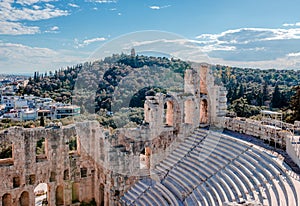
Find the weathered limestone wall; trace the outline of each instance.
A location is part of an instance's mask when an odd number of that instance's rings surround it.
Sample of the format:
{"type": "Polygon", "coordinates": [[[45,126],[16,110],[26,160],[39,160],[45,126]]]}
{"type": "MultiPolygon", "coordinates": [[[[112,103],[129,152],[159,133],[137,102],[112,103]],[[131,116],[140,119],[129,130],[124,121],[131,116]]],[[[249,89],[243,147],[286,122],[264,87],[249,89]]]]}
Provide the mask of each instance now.
{"type": "Polygon", "coordinates": [[[300,153],[299,136],[298,136],[295,138],[291,137],[293,136],[288,136],[286,139],[286,151],[291,158],[298,166],[300,169],[300,153]]]}
{"type": "MultiPolygon", "coordinates": [[[[0,163],[0,181],[4,184],[0,184],[0,195],[1,199],[5,194],[11,194],[11,205],[20,205],[21,197],[24,192],[29,194],[29,198],[25,201],[24,205],[34,205],[34,188],[40,183],[46,183],[48,186],[48,201],[49,205],[58,205],[56,204],[70,205],[75,201],[90,201],[95,197],[99,197],[97,185],[105,181],[101,169],[91,157],[85,150],[86,146],[81,143],[79,139],[85,139],[76,129],[75,125],[71,125],[66,127],[56,129],[52,128],[45,129],[45,128],[26,129],[20,128],[11,128],[0,134],[1,138],[7,137],[13,144],[13,164],[9,165],[0,163]],[[36,144],[43,136],[45,139],[45,153],[44,157],[36,156],[36,144]],[[69,152],[69,141],[72,136],[78,137],[77,151],[69,152]],[[72,197],[72,188],[76,188],[77,198],[72,197]],[[19,184],[13,184],[14,180],[19,179],[19,184]]],[[[93,132],[92,128],[96,126],[95,123],[90,123],[87,128],[93,132]]],[[[93,142],[97,138],[88,133],[90,142],[93,142]]],[[[96,198],[99,204],[99,199],[96,198]]],[[[3,201],[0,201],[1,206],[3,201]]]]}
{"type": "Polygon", "coordinates": [[[220,86],[214,85],[214,80],[212,75],[209,71],[209,65],[205,64],[198,65],[194,65],[195,69],[186,70],[184,80],[185,80],[183,93],[170,93],[166,95],[160,94],[151,97],[147,97],[144,107],[145,111],[145,122],[149,124],[151,132],[154,136],[157,136],[165,125],[171,126],[180,131],[182,124],[189,124],[193,125],[193,128],[199,126],[199,123],[210,124],[218,124],[223,121],[222,117],[225,117],[227,108],[227,100],[226,95],[227,93],[225,88],[220,86]],[[164,104],[170,105],[170,109],[165,110],[164,104]]]}
{"type": "Polygon", "coordinates": [[[282,148],[285,148],[286,140],[286,139],[288,132],[280,129],[279,128],[275,129],[274,127],[269,127],[271,126],[261,124],[261,122],[243,118],[242,119],[238,118],[234,118],[226,117],[224,122],[224,128],[241,133],[257,137],[263,140],[279,144],[282,148]]]}

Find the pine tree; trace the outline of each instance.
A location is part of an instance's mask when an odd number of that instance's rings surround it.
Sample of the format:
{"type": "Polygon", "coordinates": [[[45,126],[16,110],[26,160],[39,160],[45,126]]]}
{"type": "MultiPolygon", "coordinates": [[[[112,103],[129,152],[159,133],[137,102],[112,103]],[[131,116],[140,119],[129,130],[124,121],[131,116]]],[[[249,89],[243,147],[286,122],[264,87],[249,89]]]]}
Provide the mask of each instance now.
{"type": "Polygon", "coordinates": [[[262,105],[264,105],[265,101],[267,101],[269,99],[268,96],[268,86],[267,81],[264,81],[263,89],[262,94],[262,105]]]}
{"type": "Polygon", "coordinates": [[[44,127],[45,125],[45,121],[44,116],[41,116],[40,121],[40,126],[44,127]]]}
{"type": "Polygon", "coordinates": [[[241,98],[244,97],[244,89],[243,84],[240,84],[237,96],[237,98],[241,98]]]}
{"type": "Polygon", "coordinates": [[[282,96],[280,91],[279,88],[278,84],[275,85],[277,86],[275,86],[271,102],[272,108],[281,108],[282,106],[282,96]]]}
{"type": "Polygon", "coordinates": [[[34,76],[33,80],[36,81],[37,79],[37,72],[34,72],[34,76]]]}
{"type": "Polygon", "coordinates": [[[293,112],[293,115],[292,120],[295,121],[295,120],[300,121],[300,86],[296,86],[294,89],[296,90],[296,92],[291,98],[290,104],[290,108],[293,112]]]}

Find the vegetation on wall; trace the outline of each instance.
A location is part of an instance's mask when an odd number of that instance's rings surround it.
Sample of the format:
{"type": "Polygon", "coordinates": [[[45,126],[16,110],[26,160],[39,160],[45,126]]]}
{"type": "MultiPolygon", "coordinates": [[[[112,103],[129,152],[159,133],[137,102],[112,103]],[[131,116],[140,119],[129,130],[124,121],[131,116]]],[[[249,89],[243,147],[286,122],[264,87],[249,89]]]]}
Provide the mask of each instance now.
{"type": "Polygon", "coordinates": [[[8,142],[2,141],[0,145],[0,159],[11,158],[12,156],[12,144],[8,142]]]}

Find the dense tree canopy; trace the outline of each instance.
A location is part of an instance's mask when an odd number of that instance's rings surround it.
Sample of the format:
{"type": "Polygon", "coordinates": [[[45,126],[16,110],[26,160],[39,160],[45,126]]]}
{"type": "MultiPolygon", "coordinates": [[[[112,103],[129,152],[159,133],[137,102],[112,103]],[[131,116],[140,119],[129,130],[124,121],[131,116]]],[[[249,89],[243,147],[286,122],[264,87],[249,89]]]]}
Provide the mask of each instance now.
{"type": "MultiPolygon", "coordinates": [[[[145,80],[145,76],[141,75],[134,79],[126,78],[131,72],[142,68],[149,69],[154,71],[158,68],[169,69],[174,73],[178,73],[183,77],[185,69],[191,68],[189,63],[177,59],[162,57],[134,56],[122,54],[116,54],[101,60],[93,62],[89,62],[43,74],[35,73],[25,88],[20,88],[19,94],[31,94],[44,97],[50,97],[57,101],[68,103],[72,102],[74,95],[74,89],[77,90],[75,95],[77,102],[82,102],[87,101],[94,102],[94,106],[90,108],[86,107],[87,103],[82,105],[82,112],[92,111],[98,113],[103,110],[106,111],[112,111],[112,103],[113,99],[123,94],[122,99],[128,101],[127,107],[143,107],[144,101],[147,93],[166,92],[165,88],[159,87],[144,87],[134,92],[132,88],[138,88],[145,80]],[[87,99],[88,93],[95,91],[95,96],[91,96],[92,99],[87,99]],[[124,89],[120,88],[120,84],[129,86],[124,89]]],[[[293,87],[299,88],[300,71],[290,70],[264,70],[213,65],[212,70],[215,77],[215,83],[226,86],[228,93],[227,95],[229,110],[234,112],[239,116],[249,117],[258,114],[261,109],[275,109],[284,110],[291,109],[297,113],[297,100],[295,95],[299,90],[292,90],[293,87]]],[[[161,77],[160,71],[151,76],[152,83],[165,81],[161,77]]],[[[114,106],[124,107],[122,100],[118,100],[114,102],[114,106]]],[[[181,91],[178,85],[173,86],[174,91],[181,91]]],[[[109,114],[103,121],[107,124],[110,120],[109,114]]],[[[133,118],[135,123],[141,123],[140,119],[133,118]]],[[[136,113],[136,111],[128,110],[130,112],[136,113]]],[[[296,115],[296,119],[300,117],[296,115]]]]}
{"type": "Polygon", "coordinates": [[[290,108],[293,112],[293,114],[291,118],[291,121],[295,121],[296,120],[300,121],[300,86],[296,86],[295,88],[294,86],[295,93],[291,98],[290,104],[290,108]]]}
{"type": "MultiPolygon", "coordinates": [[[[293,108],[294,111],[297,107],[296,106],[292,107],[289,106],[293,96],[295,93],[294,87],[300,84],[300,70],[278,70],[272,69],[268,70],[264,70],[245,68],[230,67],[217,65],[218,66],[213,66],[214,74],[216,83],[224,85],[227,89],[228,93],[227,95],[229,108],[232,111],[236,112],[238,116],[247,117],[257,114],[257,111],[264,109],[275,109],[283,112],[287,112],[287,110],[293,108]],[[243,109],[238,107],[243,105],[243,109]],[[251,107],[247,106],[251,105],[251,107]]],[[[291,119],[288,115],[284,115],[287,119],[291,119]]]]}

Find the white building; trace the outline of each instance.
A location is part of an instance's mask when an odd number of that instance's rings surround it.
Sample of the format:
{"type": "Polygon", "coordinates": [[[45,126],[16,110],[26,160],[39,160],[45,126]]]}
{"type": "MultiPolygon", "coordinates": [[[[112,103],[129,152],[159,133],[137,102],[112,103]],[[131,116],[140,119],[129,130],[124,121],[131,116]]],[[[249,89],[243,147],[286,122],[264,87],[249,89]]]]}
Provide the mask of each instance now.
{"type": "Polygon", "coordinates": [[[17,99],[18,101],[18,97],[16,96],[2,96],[1,99],[1,103],[6,105],[6,108],[7,110],[15,108],[15,103],[17,99]]]}
{"type": "Polygon", "coordinates": [[[22,110],[20,113],[20,121],[26,121],[33,120],[33,121],[37,119],[37,111],[32,109],[25,109],[27,110],[22,110]]]}
{"type": "Polygon", "coordinates": [[[72,116],[79,116],[80,114],[80,107],[75,105],[68,105],[64,106],[61,106],[56,108],[56,118],[59,119],[72,116]]]}

